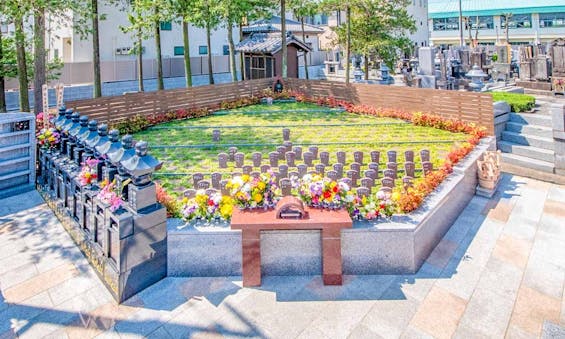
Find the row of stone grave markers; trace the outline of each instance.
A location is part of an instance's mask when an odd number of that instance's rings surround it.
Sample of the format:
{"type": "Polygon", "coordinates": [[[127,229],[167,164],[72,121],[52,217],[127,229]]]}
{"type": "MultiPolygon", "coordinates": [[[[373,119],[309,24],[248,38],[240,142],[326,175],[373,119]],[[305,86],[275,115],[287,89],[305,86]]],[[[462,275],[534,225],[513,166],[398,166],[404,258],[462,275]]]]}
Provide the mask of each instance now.
{"type": "Polygon", "coordinates": [[[39,150],[38,186],[65,226],[116,299],[120,302],[165,277],[167,273],[166,220],[166,209],[157,202],[155,184],[152,180],[152,173],[163,165],[148,153],[148,144],[142,141],[135,143],[129,134],[120,139],[118,130],[109,131],[107,126],[62,106],[53,124],[62,134],[58,150],[39,150]],[[115,180],[124,201],[122,208],[114,209],[98,197],[100,179],[115,180]],[[80,178],[81,167],[88,159],[98,159],[94,169],[97,180],[89,184],[80,178]]]}
{"type": "MultiPolygon", "coordinates": [[[[219,129],[213,129],[212,134],[212,141],[215,142],[219,142],[221,138],[221,130],[219,129]]],[[[283,137],[283,141],[290,141],[290,129],[288,128],[283,128],[282,131],[283,137]]]]}
{"type": "MultiPolygon", "coordinates": [[[[362,171],[364,160],[364,153],[356,150],[353,154],[355,162],[350,164],[350,169],[345,168],[346,162],[346,152],[340,151],[336,152],[337,163],[330,165],[330,152],[318,152],[318,146],[310,146],[306,152],[302,153],[302,146],[293,146],[289,141],[285,145],[277,147],[277,151],[269,153],[269,164],[262,164],[262,155],[259,151],[251,154],[252,165],[244,165],[245,154],[237,151],[237,147],[230,147],[228,153],[219,153],[218,158],[219,168],[227,168],[229,161],[235,162],[235,168],[241,168],[241,172],[232,172],[231,177],[245,174],[255,177],[270,170],[274,171],[278,183],[281,187],[284,195],[290,192],[290,180],[285,180],[294,176],[301,178],[307,174],[320,174],[336,181],[344,181],[349,185],[360,189],[361,194],[369,194],[373,188],[377,186],[379,174],[380,151],[373,151],[369,153],[371,162],[367,164],[368,170],[362,171]],[[295,160],[304,160],[304,163],[296,165],[295,160]],[[313,160],[319,158],[320,163],[314,165],[313,160]],[[286,164],[279,164],[279,160],[286,160],[286,164]],[[312,166],[314,170],[308,171],[312,166]]],[[[205,190],[207,195],[220,191],[224,194],[230,194],[225,187],[228,181],[220,172],[211,173],[211,181],[204,180],[204,175],[198,172],[193,174],[193,189],[185,190],[185,196],[190,198],[194,196],[197,190],[205,190]]],[[[398,173],[397,152],[393,150],[387,152],[387,159],[386,168],[382,170],[383,176],[380,180],[381,186],[380,190],[391,192],[395,185],[395,180],[399,179],[398,173]]],[[[415,177],[416,167],[414,160],[414,152],[410,150],[404,152],[405,159],[403,185],[411,185],[415,177]]],[[[433,169],[429,150],[421,150],[420,155],[424,175],[433,169]]]]}

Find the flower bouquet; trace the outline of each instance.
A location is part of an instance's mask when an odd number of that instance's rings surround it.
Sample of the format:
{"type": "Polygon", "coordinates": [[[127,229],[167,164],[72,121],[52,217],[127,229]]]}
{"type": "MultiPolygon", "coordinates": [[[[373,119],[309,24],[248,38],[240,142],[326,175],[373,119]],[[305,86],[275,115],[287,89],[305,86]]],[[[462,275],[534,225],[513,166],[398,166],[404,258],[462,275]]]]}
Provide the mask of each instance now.
{"type": "Polygon", "coordinates": [[[391,193],[380,191],[375,194],[368,197],[364,197],[360,198],[358,203],[356,206],[357,211],[356,216],[366,220],[371,220],[376,219],[380,217],[389,218],[393,215],[396,210],[396,205],[394,201],[398,200],[399,192],[391,193]]]}
{"type": "Polygon", "coordinates": [[[356,198],[356,194],[346,183],[333,181],[331,179],[315,174],[313,175],[307,174],[300,180],[294,176],[291,179],[292,186],[296,191],[298,196],[308,205],[312,207],[317,207],[333,209],[346,208],[349,210],[352,208],[356,198]]]}
{"type": "Polygon", "coordinates": [[[215,193],[209,196],[201,190],[199,190],[194,198],[189,199],[184,198],[182,203],[181,212],[183,219],[188,221],[196,219],[204,219],[206,220],[219,219],[230,220],[233,209],[233,201],[231,197],[227,196],[223,196],[219,193],[215,193]]]}
{"type": "Polygon", "coordinates": [[[102,202],[106,204],[110,205],[109,209],[113,212],[119,209],[123,206],[123,201],[119,192],[118,193],[115,184],[115,180],[110,183],[105,179],[101,184],[101,191],[97,194],[97,198],[102,202]]]}
{"type": "Polygon", "coordinates": [[[37,135],[37,141],[40,148],[51,150],[55,149],[59,144],[60,142],[60,134],[56,129],[50,128],[52,129],[42,129],[37,135]]]}
{"type": "Polygon", "coordinates": [[[248,175],[237,176],[233,178],[228,182],[226,187],[230,190],[231,197],[233,198],[235,204],[241,209],[256,208],[260,207],[267,208],[273,208],[282,195],[280,189],[277,185],[275,180],[275,176],[272,171],[266,173],[262,173],[259,177],[252,177],[248,175]]]}
{"type": "Polygon", "coordinates": [[[96,159],[92,158],[88,158],[85,162],[81,164],[82,166],[78,177],[80,184],[84,186],[86,185],[90,185],[97,180],[97,166],[100,161],[96,159]]]}

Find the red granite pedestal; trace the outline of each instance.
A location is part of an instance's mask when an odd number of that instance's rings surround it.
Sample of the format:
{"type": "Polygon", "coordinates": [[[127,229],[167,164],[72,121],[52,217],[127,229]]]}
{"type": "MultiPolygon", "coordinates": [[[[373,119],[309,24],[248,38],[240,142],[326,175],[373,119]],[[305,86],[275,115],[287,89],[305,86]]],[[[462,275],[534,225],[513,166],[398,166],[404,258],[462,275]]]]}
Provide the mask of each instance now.
{"type": "Polygon", "coordinates": [[[261,286],[261,278],[260,232],[271,230],[321,230],[322,244],[322,258],[323,280],[325,285],[342,285],[341,230],[341,228],[352,228],[352,221],[346,210],[326,210],[310,208],[305,208],[309,217],[305,219],[277,219],[275,210],[234,210],[231,221],[231,229],[242,229],[242,262],[243,286],[261,286]]]}

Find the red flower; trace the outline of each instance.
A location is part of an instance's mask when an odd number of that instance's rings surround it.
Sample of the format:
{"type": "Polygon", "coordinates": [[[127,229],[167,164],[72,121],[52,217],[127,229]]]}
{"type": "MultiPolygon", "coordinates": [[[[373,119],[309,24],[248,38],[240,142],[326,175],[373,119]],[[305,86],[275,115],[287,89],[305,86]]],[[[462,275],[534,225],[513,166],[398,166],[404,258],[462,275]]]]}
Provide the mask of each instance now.
{"type": "Polygon", "coordinates": [[[208,205],[210,206],[214,206],[214,201],[210,199],[208,201],[208,205]]]}
{"type": "Polygon", "coordinates": [[[336,186],[334,186],[332,190],[333,190],[334,193],[337,193],[338,191],[338,187],[336,186]]]}
{"type": "Polygon", "coordinates": [[[331,192],[329,191],[325,191],[323,194],[323,195],[325,199],[329,199],[331,196],[331,192]]]}

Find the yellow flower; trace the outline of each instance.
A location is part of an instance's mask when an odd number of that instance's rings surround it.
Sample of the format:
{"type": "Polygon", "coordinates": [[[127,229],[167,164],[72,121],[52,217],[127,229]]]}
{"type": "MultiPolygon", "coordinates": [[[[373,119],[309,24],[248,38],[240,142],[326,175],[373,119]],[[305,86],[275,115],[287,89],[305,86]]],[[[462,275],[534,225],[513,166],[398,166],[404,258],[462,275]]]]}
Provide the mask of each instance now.
{"type": "Polygon", "coordinates": [[[232,215],[233,209],[233,205],[229,204],[226,204],[220,207],[220,213],[222,217],[226,219],[230,217],[232,215]]]}
{"type": "Polygon", "coordinates": [[[188,200],[187,196],[186,198],[185,196],[182,200],[182,204],[187,204],[188,200]]]}
{"type": "Polygon", "coordinates": [[[265,183],[261,181],[262,182],[258,182],[257,186],[260,190],[264,190],[266,186],[266,184],[265,183]]]}
{"type": "Polygon", "coordinates": [[[367,204],[367,198],[368,197],[364,196],[362,198],[362,204],[365,205],[367,204]]]}
{"type": "Polygon", "coordinates": [[[257,193],[253,195],[253,199],[256,203],[260,203],[262,200],[263,199],[262,194],[258,193],[257,193]]]}
{"type": "Polygon", "coordinates": [[[400,194],[399,192],[395,192],[391,195],[391,199],[394,201],[398,201],[400,198],[400,194]]]}
{"type": "Polygon", "coordinates": [[[241,176],[243,177],[242,178],[243,182],[249,182],[250,176],[246,174],[245,174],[241,176]]]}

